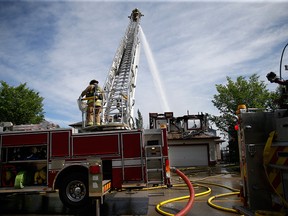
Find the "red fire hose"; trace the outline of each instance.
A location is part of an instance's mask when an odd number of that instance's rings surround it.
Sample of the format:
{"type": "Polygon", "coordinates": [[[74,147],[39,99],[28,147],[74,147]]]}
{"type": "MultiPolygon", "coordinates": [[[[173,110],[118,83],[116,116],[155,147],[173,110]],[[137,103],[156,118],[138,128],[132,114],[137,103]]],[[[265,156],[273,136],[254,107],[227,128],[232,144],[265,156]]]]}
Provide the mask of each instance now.
{"type": "Polygon", "coordinates": [[[188,211],[189,212],[193,205],[194,204],[195,194],[194,188],[192,184],[186,175],[185,175],[180,171],[177,169],[176,168],[176,173],[182,178],[187,185],[189,189],[190,196],[188,201],[185,207],[181,211],[176,214],[176,216],[182,216],[187,215],[188,211]]]}
{"type": "Polygon", "coordinates": [[[183,216],[188,214],[194,203],[195,195],[194,187],[190,181],[187,176],[185,176],[182,172],[175,168],[172,168],[171,166],[171,170],[175,171],[184,181],[188,187],[189,189],[189,195],[181,197],[171,199],[164,201],[160,203],[156,206],[156,211],[161,214],[167,216],[175,216],[160,209],[161,206],[171,202],[177,201],[190,198],[189,199],[186,205],[181,211],[176,214],[174,215],[178,216],[183,216]]]}

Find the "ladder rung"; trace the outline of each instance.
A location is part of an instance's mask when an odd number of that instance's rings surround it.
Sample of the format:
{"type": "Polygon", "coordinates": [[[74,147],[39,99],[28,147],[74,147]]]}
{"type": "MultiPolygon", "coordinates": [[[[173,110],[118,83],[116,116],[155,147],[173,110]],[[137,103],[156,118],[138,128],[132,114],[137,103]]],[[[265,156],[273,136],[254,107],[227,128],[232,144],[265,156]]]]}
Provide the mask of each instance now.
{"type": "Polygon", "coordinates": [[[157,180],[153,181],[147,181],[147,184],[162,184],[164,182],[160,181],[155,181],[157,180]]]}
{"type": "Polygon", "coordinates": [[[159,145],[149,145],[145,146],[145,148],[161,148],[163,146],[159,145]]]}
{"type": "Polygon", "coordinates": [[[163,172],[162,166],[161,168],[149,168],[148,167],[147,172],[159,172],[157,171],[163,172]]]}
{"type": "Polygon", "coordinates": [[[129,183],[125,182],[123,183],[122,186],[124,188],[129,188],[127,189],[132,188],[141,188],[145,187],[145,183],[141,181],[139,182],[127,182],[129,183]]]}
{"type": "Polygon", "coordinates": [[[160,156],[148,156],[147,155],[146,160],[159,160],[160,159],[161,161],[162,157],[160,156]]]}

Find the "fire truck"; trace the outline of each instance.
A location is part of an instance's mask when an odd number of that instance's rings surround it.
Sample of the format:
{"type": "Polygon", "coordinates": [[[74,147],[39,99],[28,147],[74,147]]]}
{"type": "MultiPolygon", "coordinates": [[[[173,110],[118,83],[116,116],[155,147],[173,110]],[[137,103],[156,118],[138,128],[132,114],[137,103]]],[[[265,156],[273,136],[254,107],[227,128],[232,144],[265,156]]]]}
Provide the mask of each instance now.
{"type": "MultiPolygon", "coordinates": [[[[73,124],[71,128],[58,128],[52,129],[19,131],[13,130],[0,132],[0,193],[13,193],[48,192],[59,191],[59,197],[65,206],[72,209],[84,208],[88,203],[90,197],[100,200],[112,189],[150,187],[148,186],[170,184],[170,170],[169,166],[166,128],[141,130],[131,128],[132,124],[135,86],[139,55],[139,40],[138,36],[139,24],[142,13],[137,9],[133,9],[128,27],[115,56],[104,87],[106,101],[103,110],[104,115],[102,125],[85,127],[85,124],[73,124]]],[[[85,115],[85,107],[82,103],[81,109],[85,115]]]]}
{"type": "Polygon", "coordinates": [[[73,208],[78,208],[87,204],[88,197],[103,197],[110,189],[114,189],[142,187],[157,185],[169,184],[169,170],[168,151],[166,133],[166,129],[152,130],[124,130],[106,131],[83,133],[72,133],[72,129],[51,129],[53,130],[31,131],[16,131],[4,132],[0,134],[1,161],[1,182],[0,193],[10,193],[45,192],[59,190],[59,195],[61,200],[66,207],[73,208]]]}
{"type": "Polygon", "coordinates": [[[287,104],[282,103],[287,96],[286,84],[282,89],[282,94],[280,100],[279,109],[270,111],[264,109],[248,108],[244,105],[239,105],[237,110],[238,122],[235,128],[238,132],[238,137],[242,185],[240,195],[244,205],[240,207],[235,207],[242,213],[246,215],[274,215],[287,215],[288,203],[288,135],[287,131],[288,123],[288,115],[287,104]]]}

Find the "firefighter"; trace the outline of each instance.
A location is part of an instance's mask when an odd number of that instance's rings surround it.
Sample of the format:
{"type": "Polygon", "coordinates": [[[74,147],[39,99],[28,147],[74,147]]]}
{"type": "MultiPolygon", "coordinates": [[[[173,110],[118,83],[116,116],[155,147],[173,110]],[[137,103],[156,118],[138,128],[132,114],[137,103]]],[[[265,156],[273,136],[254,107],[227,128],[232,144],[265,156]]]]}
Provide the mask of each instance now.
{"type": "Polygon", "coordinates": [[[103,96],[103,92],[101,88],[98,84],[99,82],[96,80],[91,80],[89,84],[85,90],[81,93],[80,98],[82,98],[84,97],[84,95],[87,100],[86,122],[87,127],[88,126],[92,126],[94,123],[94,121],[96,125],[100,125],[100,114],[102,110],[102,104],[103,96]],[[95,118],[93,118],[94,116],[94,112],[95,114],[95,118]]]}
{"type": "Polygon", "coordinates": [[[277,75],[273,72],[271,72],[266,75],[266,76],[268,80],[272,83],[277,83],[281,85],[288,86],[288,80],[283,80],[277,77],[277,75]]]}
{"type": "Polygon", "coordinates": [[[288,109],[288,80],[284,80],[279,78],[274,72],[271,72],[266,75],[266,76],[268,80],[272,83],[276,83],[282,86],[281,89],[281,94],[280,98],[275,101],[278,105],[280,109],[288,109]]]}
{"type": "Polygon", "coordinates": [[[132,11],[132,15],[133,21],[137,21],[137,17],[139,17],[139,13],[140,14],[138,9],[136,8],[132,11]]]}

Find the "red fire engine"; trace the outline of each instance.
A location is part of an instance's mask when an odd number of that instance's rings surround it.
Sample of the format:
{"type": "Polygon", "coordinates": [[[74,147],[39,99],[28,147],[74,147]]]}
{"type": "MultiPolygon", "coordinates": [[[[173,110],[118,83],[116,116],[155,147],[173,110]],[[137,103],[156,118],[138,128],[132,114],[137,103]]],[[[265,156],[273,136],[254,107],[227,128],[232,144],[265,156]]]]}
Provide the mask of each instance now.
{"type": "Polygon", "coordinates": [[[70,208],[77,208],[86,204],[88,197],[101,197],[112,188],[135,187],[141,187],[158,184],[169,184],[168,152],[166,134],[166,129],[150,130],[125,130],[102,132],[80,133],[73,134],[71,129],[54,129],[56,130],[5,132],[0,134],[1,162],[1,182],[0,193],[37,192],[53,191],[59,188],[59,195],[64,205],[70,208]],[[20,174],[21,181],[16,181],[20,174]]]}
{"type": "MultiPolygon", "coordinates": [[[[142,15],[138,9],[134,9],[129,17],[130,23],[117,51],[104,86],[105,100],[103,107],[102,125],[85,127],[85,120],[78,125],[79,133],[73,133],[73,129],[57,129],[30,131],[13,131],[0,133],[0,193],[42,192],[59,190],[59,195],[64,205],[70,208],[79,208],[86,205],[89,197],[102,197],[111,189],[116,189],[128,187],[140,187],[156,185],[170,184],[170,173],[166,132],[165,128],[160,129],[138,130],[133,129],[133,112],[135,87],[139,56],[139,22],[142,15]]],[[[79,99],[79,106],[84,117],[86,106],[79,99]]],[[[75,129],[78,124],[74,124],[75,129]]]]}

